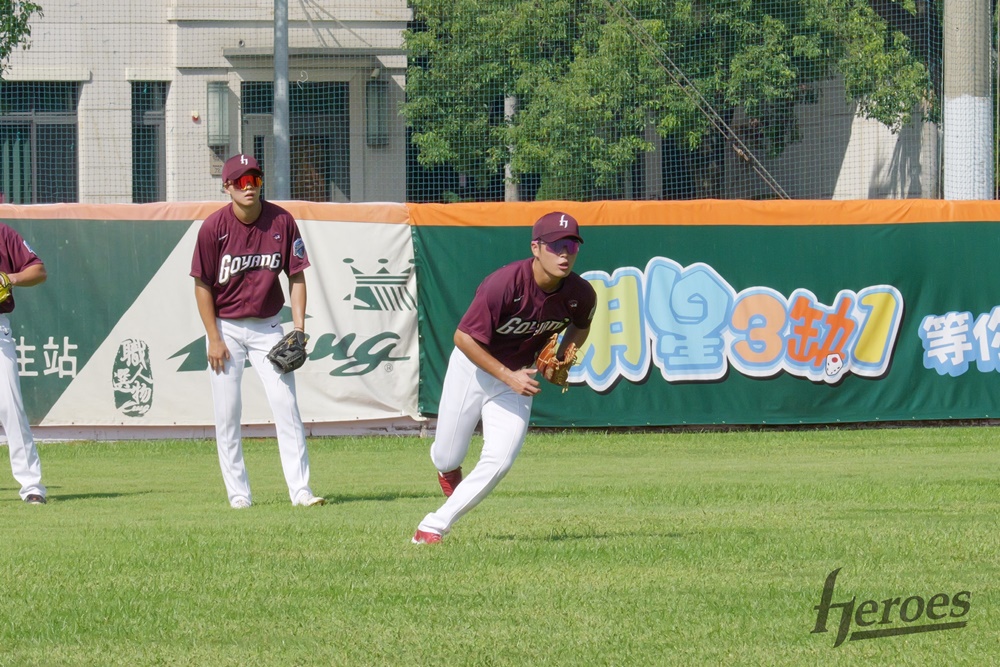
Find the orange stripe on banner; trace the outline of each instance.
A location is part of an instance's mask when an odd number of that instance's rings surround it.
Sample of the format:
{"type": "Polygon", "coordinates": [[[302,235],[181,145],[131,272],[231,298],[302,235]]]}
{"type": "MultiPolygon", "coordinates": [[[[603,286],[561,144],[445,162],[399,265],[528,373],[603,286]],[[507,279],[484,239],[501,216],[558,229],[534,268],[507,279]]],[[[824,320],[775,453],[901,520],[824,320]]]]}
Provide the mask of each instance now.
{"type": "Polygon", "coordinates": [[[202,219],[224,204],[220,202],[180,202],[174,203],[131,204],[81,204],[77,203],[29,205],[0,205],[0,219],[63,219],[86,220],[192,220],[202,219]]]}
{"type": "MultiPolygon", "coordinates": [[[[201,220],[228,203],[223,201],[213,202],[166,202],[146,204],[88,204],[0,205],[0,219],[6,220],[27,219],[122,220],[201,220]]],[[[397,203],[353,204],[289,201],[276,203],[290,212],[297,219],[330,220],[345,222],[372,222],[405,224],[410,221],[406,205],[397,203]]]]}
{"type": "Polygon", "coordinates": [[[813,200],[776,201],[693,200],[689,201],[612,201],[587,203],[558,201],[522,203],[450,204],[409,204],[412,224],[432,226],[530,226],[537,219],[550,211],[562,211],[574,216],[581,225],[699,225],[782,226],[892,224],[940,222],[1000,222],[1000,201],[886,200],[819,201],[813,200]]]}
{"type": "Polygon", "coordinates": [[[403,224],[411,223],[407,204],[385,202],[377,203],[324,203],[297,201],[275,202],[290,212],[296,219],[347,222],[369,222],[403,224]]]}
{"type": "MultiPolygon", "coordinates": [[[[819,201],[811,200],[776,201],[710,200],[686,201],[622,201],[582,202],[556,201],[508,203],[429,204],[375,203],[324,203],[297,201],[276,202],[300,219],[466,227],[527,227],[546,213],[557,210],[571,214],[583,225],[689,225],[701,226],[720,225],[762,226],[843,225],[1000,221],[1000,201],[884,200],[819,201]]],[[[147,204],[66,204],[22,205],[0,204],[0,219],[201,220],[227,203],[219,202],[167,202],[147,204]]]]}

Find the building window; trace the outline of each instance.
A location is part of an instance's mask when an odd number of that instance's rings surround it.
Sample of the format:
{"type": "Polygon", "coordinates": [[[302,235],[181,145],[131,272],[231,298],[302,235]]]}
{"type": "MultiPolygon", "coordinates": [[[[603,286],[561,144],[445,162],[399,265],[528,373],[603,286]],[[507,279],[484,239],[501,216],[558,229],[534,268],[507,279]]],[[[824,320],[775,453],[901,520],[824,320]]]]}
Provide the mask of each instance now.
{"type": "Polygon", "coordinates": [[[78,202],[77,150],[77,109],[79,97],[79,84],[75,82],[0,82],[0,196],[5,203],[22,204],[78,202]]]}
{"type": "MultiPolygon", "coordinates": [[[[350,141],[349,84],[345,82],[303,82],[290,86],[289,103],[290,194],[292,199],[307,201],[350,201],[350,141]]],[[[241,83],[242,151],[253,153],[265,171],[265,189],[267,186],[267,173],[271,166],[273,143],[273,82],[247,82],[241,83]]]]}
{"type": "Polygon", "coordinates": [[[388,95],[388,82],[380,79],[366,81],[366,133],[368,147],[381,147],[387,145],[389,140],[388,95]]]}
{"type": "Polygon", "coordinates": [[[146,203],[166,200],[165,115],[165,106],[168,84],[164,82],[148,82],[134,81],[132,85],[132,203],[146,203]]]}
{"type": "Polygon", "coordinates": [[[227,151],[230,141],[229,118],[229,100],[230,94],[228,83],[224,81],[212,81],[207,84],[206,124],[207,128],[207,144],[211,147],[224,148],[223,153],[227,151]]]}

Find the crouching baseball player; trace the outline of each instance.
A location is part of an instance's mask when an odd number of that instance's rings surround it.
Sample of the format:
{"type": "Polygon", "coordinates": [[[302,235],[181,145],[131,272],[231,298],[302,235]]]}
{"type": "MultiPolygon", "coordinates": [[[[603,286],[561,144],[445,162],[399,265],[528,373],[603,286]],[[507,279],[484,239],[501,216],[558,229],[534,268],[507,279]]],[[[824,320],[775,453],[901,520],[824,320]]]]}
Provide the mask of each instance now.
{"type": "Polygon", "coordinates": [[[301,506],[323,505],[325,500],[312,494],[309,484],[309,462],[304,428],[297,404],[294,373],[277,370],[267,354],[284,339],[279,313],[285,302],[278,276],[283,271],[288,275],[293,326],[304,343],[306,300],[305,269],[310,265],[300,233],[292,214],[260,197],[263,175],[255,157],[239,154],[226,161],[222,173],[223,185],[233,202],[208,216],[200,228],[192,264],[198,310],[207,333],[207,352],[214,403],[218,456],[231,508],[242,509],[253,504],[241,442],[241,380],[247,358],[261,379],[275,422],[281,463],[292,503],[301,506]]]}
{"type": "Polygon", "coordinates": [[[440,542],[456,521],[482,501],[509,471],[525,440],[533,398],[540,390],[535,359],[555,334],[566,330],[554,356],[569,366],[576,348],[585,341],[595,312],[596,296],[593,286],[572,271],[582,239],[575,219],[566,213],[552,212],[538,219],[532,228],[531,257],[505,266],[484,278],[455,333],[453,350],[444,380],[434,441],[429,452],[447,502],[420,522],[412,541],[420,545],[440,542]],[[479,462],[463,480],[462,467],[474,430],[481,418],[484,442],[479,462]]]}

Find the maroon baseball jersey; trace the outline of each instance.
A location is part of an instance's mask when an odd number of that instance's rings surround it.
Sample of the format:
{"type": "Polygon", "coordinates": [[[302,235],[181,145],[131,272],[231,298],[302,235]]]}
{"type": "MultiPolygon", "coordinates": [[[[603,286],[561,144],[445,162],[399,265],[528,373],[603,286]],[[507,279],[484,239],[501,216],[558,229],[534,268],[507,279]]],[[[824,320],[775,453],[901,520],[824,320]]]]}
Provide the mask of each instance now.
{"type": "MultiPolygon", "coordinates": [[[[7,274],[19,272],[32,265],[43,263],[17,231],[5,224],[0,223],[0,270],[7,274]]],[[[13,292],[10,297],[0,304],[0,313],[8,313],[13,311],[15,307],[13,292]]]]}
{"type": "Polygon", "coordinates": [[[502,267],[485,278],[478,288],[471,304],[458,325],[459,329],[484,345],[496,359],[513,371],[533,364],[536,356],[552,334],[564,330],[570,323],[581,329],[589,328],[596,304],[596,292],[588,282],[573,272],[566,277],[558,289],[551,293],[544,292],[535,281],[532,270],[532,257],[502,267]]]}
{"type": "Polygon", "coordinates": [[[252,225],[243,224],[235,215],[231,204],[209,215],[200,228],[192,263],[191,276],[198,278],[211,288],[218,317],[226,319],[259,318],[271,317],[279,312],[285,301],[278,278],[281,270],[290,276],[301,272],[310,265],[303,240],[293,216],[282,208],[263,200],[261,214],[252,225]]]}

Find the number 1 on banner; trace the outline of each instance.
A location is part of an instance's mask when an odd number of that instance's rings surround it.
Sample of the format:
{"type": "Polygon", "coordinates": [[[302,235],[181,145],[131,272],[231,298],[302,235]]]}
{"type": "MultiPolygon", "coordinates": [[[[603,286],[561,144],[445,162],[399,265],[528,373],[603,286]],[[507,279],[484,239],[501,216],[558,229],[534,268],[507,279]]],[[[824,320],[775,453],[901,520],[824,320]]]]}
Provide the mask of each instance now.
{"type": "Polygon", "coordinates": [[[887,367],[889,354],[896,336],[902,313],[902,297],[896,288],[889,286],[879,286],[864,290],[859,296],[858,302],[860,307],[867,315],[863,324],[853,355],[857,363],[870,368],[877,368],[881,373],[887,367]]]}

